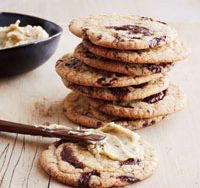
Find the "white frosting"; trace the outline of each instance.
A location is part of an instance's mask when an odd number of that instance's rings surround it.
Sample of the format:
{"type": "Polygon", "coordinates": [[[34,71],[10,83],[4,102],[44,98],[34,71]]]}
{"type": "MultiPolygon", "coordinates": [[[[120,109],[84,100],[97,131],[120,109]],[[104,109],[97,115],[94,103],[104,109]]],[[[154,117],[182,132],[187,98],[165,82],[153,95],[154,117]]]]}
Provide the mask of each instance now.
{"type": "Polygon", "coordinates": [[[35,127],[40,127],[46,129],[69,129],[65,126],[63,125],[53,124],[49,124],[51,125],[46,126],[48,125],[35,125],[35,127]]]}
{"type": "Polygon", "coordinates": [[[96,155],[102,154],[114,160],[118,160],[123,161],[129,159],[129,158],[142,159],[144,158],[144,153],[143,148],[140,143],[140,136],[132,131],[128,129],[114,123],[110,123],[105,126],[101,128],[97,129],[103,132],[106,136],[106,139],[105,139],[99,143],[96,144],[95,147],[90,145],[88,149],[96,155]]]}

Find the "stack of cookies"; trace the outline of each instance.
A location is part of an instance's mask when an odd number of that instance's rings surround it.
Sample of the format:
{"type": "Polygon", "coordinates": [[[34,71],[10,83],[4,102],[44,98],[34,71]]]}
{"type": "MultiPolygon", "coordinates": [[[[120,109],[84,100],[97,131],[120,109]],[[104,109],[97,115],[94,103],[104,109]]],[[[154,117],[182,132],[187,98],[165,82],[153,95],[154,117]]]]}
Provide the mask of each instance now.
{"type": "Polygon", "coordinates": [[[69,28],[72,33],[84,40],[77,46],[73,54],[68,54],[57,61],[56,70],[62,79],[65,86],[73,90],[65,99],[64,104],[64,113],[71,121],[83,126],[97,128],[109,122],[114,122],[133,130],[149,126],[157,123],[168,115],[183,109],[185,102],[185,95],[178,87],[169,81],[168,73],[177,62],[186,58],[188,54],[188,50],[185,44],[178,39],[176,31],[165,23],[150,18],[135,16],[99,15],[75,20],[71,21],[69,28]]]}

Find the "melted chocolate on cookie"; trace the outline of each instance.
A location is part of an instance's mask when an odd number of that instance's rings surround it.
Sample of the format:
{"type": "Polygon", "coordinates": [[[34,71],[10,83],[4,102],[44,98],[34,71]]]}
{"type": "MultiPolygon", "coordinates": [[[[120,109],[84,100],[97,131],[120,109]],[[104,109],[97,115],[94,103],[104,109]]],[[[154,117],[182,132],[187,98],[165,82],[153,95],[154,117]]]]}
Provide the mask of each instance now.
{"type": "Polygon", "coordinates": [[[65,66],[72,68],[76,68],[80,66],[81,66],[81,62],[77,59],[72,59],[70,62],[65,64],[65,66]]]}
{"type": "MultiPolygon", "coordinates": [[[[151,125],[151,123],[150,123],[146,120],[145,122],[144,120],[143,127],[147,127],[151,125]]],[[[156,121],[154,120],[153,120],[154,122],[156,121]]],[[[152,124],[153,124],[153,123],[152,122],[152,124]]]]}
{"type": "MultiPolygon", "coordinates": [[[[123,100],[123,98],[127,96],[129,92],[131,92],[128,87],[122,87],[120,88],[111,88],[109,89],[112,94],[119,100],[123,100]]],[[[129,87],[138,88],[142,88],[146,85],[148,84],[146,83],[142,83],[144,84],[134,85],[129,87]]]]}
{"type": "Polygon", "coordinates": [[[57,147],[62,144],[66,142],[64,139],[62,139],[60,140],[55,142],[54,145],[56,147],[57,147]]]}
{"type": "Polygon", "coordinates": [[[120,161],[120,166],[127,165],[140,165],[138,164],[142,161],[139,159],[130,158],[124,161],[120,161]]]}
{"type": "Polygon", "coordinates": [[[153,32],[148,29],[148,28],[140,26],[134,25],[124,25],[120,26],[108,26],[105,28],[109,29],[113,29],[117,31],[127,31],[129,35],[130,34],[143,34],[145,36],[149,36],[153,35],[153,32]]]}
{"type": "Polygon", "coordinates": [[[126,96],[128,96],[126,95],[130,92],[128,88],[126,87],[122,88],[110,88],[110,92],[119,100],[121,100],[126,96]]]}
{"type": "Polygon", "coordinates": [[[89,182],[91,177],[91,176],[95,175],[93,176],[98,176],[99,178],[100,174],[100,173],[95,170],[93,170],[93,171],[85,173],[82,173],[79,179],[78,184],[78,188],[90,188],[89,182]]]}
{"type": "Polygon", "coordinates": [[[161,23],[162,24],[167,25],[167,23],[160,21],[157,20],[157,22],[161,23]]]}
{"type": "Polygon", "coordinates": [[[155,20],[151,18],[145,17],[141,17],[141,21],[142,20],[155,21],[162,24],[167,25],[167,23],[161,21],[155,20]]]}
{"type": "Polygon", "coordinates": [[[166,93],[166,90],[163,91],[154,95],[152,95],[143,99],[143,102],[149,103],[150,104],[155,103],[161,100],[165,97],[166,93]]]}
{"type": "Polygon", "coordinates": [[[67,162],[76,168],[84,169],[82,168],[84,168],[84,164],[77,159],[76,156],[74,156],[72,149],[70,147],[64,146],[64,147],[60,155],[61,155],[62,160],[67,162]]]}
{"type": "Polygon", "coordinates": [[[105,78],[103,77],[99,79],[98,78],[97,82],[99,85],[104,86],[112,86],[115,82],[116,84],[117,78],[105,78]]]}
{"type": "Polygon", "coordinates": [[[115,35],[115,40],[112,42],[116,43],[120,42],[124,42],[125,40],[121,38],[121,37],[117,35],[116,37],[115,35]]]}
{"type": "Polygon", "coordinates": [[[102,35],[98,35],[96,39],[97,39],[97,41],[102,39],[102,35]]]}
{"type": "Polygon", "coordinates": [[[130,183],[135,183],[139,181],[140,181],[140,180],[134,177],[124,176],[118,176],[117,178],[121,180],[119,181],[130,183]]]}
{"type": "Polygon", "coordinates": [[[167,68],[168,70],[172,69],[170,68],[174,66],[174,63],[162,63],[157,65],[153,64],[147,65],[147,69],[154,73],[160,73],[162,70],[162,68],[167,68]]]}
{"type": "Polygon", "coordinates": [[[86,58],[97,58],[97,56],[96,56],[90,52],[88,51],[83,52],[86,54],[84,54],[86,58]]]}
{"type": "Polygon", "coordinates": [[[150,39],[149,46],[151,48],[153,48],[159,45],[161,41],[165,41],[166,40],[166,36],[161,36],[163,37],[156,37],[151,40],[150,39]]]}
{"type": "Polygon", "coordinates": [[[155,21],[151,18],[145,17],[141,17],[141,21],[142,20],[155,21]]]}
{"type": "Polygon", "coordinates": [[[147,83],[143,83],[138,85],[134,85],[130,87],[137,88],[141,88],[145,87],[148,83],[147,81],[147,83]]]}

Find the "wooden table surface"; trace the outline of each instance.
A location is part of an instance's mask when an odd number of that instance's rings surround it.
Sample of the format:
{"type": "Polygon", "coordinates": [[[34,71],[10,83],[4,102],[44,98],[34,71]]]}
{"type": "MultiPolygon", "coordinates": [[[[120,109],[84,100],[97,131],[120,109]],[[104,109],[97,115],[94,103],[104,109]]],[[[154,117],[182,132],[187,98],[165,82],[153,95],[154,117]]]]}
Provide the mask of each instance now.
{"type": "MultiPolygon", "coordinates": [[[[200,71],[200,39],[199,35],[200,31],[200,1],[194,0],[153,1],[141,0],[132,1],[114,0],[110,1],[100,0],[87,0],[83,1],[79,0],[36,0],[32,1],[24,0],[0,0],[0,5],[1,11],[9,11],[30,14],[52,20],[56,22],[65,28],[71,19],[77,17],[95,13],[122,13],[149,16],[165,21],[170,22],[175,26],[182,38],[186,40],[192,49],[192,53],[189,59],[177,65],[171,73],[171,80],[181,86],[188,96],[188,104],[186,109],[167,118],[157,126],[148,128],[138,131],[144,139],[148,140],[156,149],[159,160],[159,167],[152,177],[131,187],[138,188],[140,187],[147,188],[153,187],[158,188],[200,188],[200,99],[200,71]]],[[[80,40],[71,34],[65,29],[58,48],[56,52],[48,62],[34,71],[15,77],[0,80],[0,118],[19,122],[35,124],[52,123],[62,123],[70,126],[73,125],[66,120],[62,113],[62,100],[69,91],[63,85],[61,81],[55,72],[54,68],[56,60],[64,54],[73,50],[80,40]]],[[[10,134],[0,133],[0,187],[5,188],[27,188],[42,187],[59,188],[66,187],[56,181],[44,172],[38,165],[38,158],[40,154],[54,139],[48,139],[40,137],[35,137],[10,134]]]]}

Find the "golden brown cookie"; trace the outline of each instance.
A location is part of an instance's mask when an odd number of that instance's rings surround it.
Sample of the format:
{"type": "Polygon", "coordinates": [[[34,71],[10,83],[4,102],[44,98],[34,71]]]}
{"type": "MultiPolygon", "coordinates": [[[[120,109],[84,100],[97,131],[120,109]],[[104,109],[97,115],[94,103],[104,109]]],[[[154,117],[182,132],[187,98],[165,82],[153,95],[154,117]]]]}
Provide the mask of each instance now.
{"type": "MultiPolygon", "coordinates": [[[[74,52],[74,56],[81,61],[86,64],[94,68],[112,72],[121,73],[126,75],[139,76],[144,76],[153,74],[158,73],[165,73],[169,72],[174,65],[174,63],[162,63],[156,64],[132,63],[128,63],[117,60],[113,60],[99,56],[95,55],[87,50],[83,45],[81,42],[76,48],[74,52]]],[[[114,56],[115,59],[118,56],[114,56]]],[[[123,60],[126,61],[126,59],[123,60]]]]}
{"type": "Polygon", "coordinates": [[[115,116],[112,116],[104,113],[95,108],[89,103],[88,98],[74,92],[68,94],[64,101],[63,108],[64,113],[67,118],[73,122],[82,126],[92,128],[97,128],[101,127],[110,122],[114,122],[118,124],[131,130],[135,130],[147,127],[153,125],[154,125],[161,121],[164,117],[165,116],[155,117],[157,118],[141,119],[133,119],[123,118],[115,116]]]}
{"type": "Polygon", "coordinates": [[[120,102],[115,101],[115,102],[106,101],[95,99],[90,98],[90,103],[96,108],[105,113],[110,115],[128,118],[150,118],[160,116],[164,116],[181,110],[185,107],[186,103],[186,97],[184,93],[180,90],[178,86],[171,84],[168,89],[164,91],[148,97],[141,100],[136,100],[120,102]]]}
{"type": "Polygon", "coordinates": [[[44,151],[42,153],[40,157],[40,164],[43,169],[50,175],[57,180],[67,185],[80,188],[106,188],[123,186],[135,183],[143,180],[147,178],[152,175],[156,168],[158,163],[156,158],[154,149],[148,143],[141,141],[139,146],[142,147],[144,154],[144,158],[140,159],[130,158],[124,161],[119,161],[113,160],[104,155],[96,156],[87,150],[87,147],[77,143],[72,143],[59,141],[51,145],[44,151]]]}
{"type": "Polygon", "coordinates": [[[125,63],[134,64],[138,63],[141,64],[152,64],[160,66],[161,70],[164,69],[166,63],[175,62],[185,59],[188,55],[190,51],[184,42],[180,41],[178,39],[164,46],[157,48],[153,49],[139,50],[120,50],[116,49],[106,48],[92,44],[90,41],[86,40],[83,41],[83,44],[86,49],[97,56],[103,57],[105,58],[123,62],[125,63]],[[163,68],[161,67],[164,66],[163,68]]]}
{"type": "Polygon", "coordinates": [[[78,60],[78,59],[74,58],[72,54],[68,54],[63,57],[59,59],[56,65],[56,70],[60,77],[73,83],[86,86],[101,87],[123,87],[133,85],[138,85],[161,77],[165,75],[161,73],[152,74],[154,75],[138,77],[129,76],[121,74],[113,73],[108,72],[95,69],[85,64],[78,60]]]}
{"type": "Polygon", "coordinates": [[[162,77],[158,79],[150,81],[149,82],[138,85],[134,85],[126,87],[114,88],[109,88],[91,87],[75,84],[64,79],[63,80],[63,84],[64,82],[65,86],[83,95],[94,98],[105,100],[109,100],[113,101],[118,100],[123,101],[127,101],[139,99],[142,99],[155,94],[163,91],[167,89],[169,85],[169,79],[166,75],[166,77],[162,77]]]}
{"type": "Polygon", "coordinates": [[[137,16],[109,15],[93,15],[91,16],[72,20],[69,26],[69,30],[78,37],[85,38],[89,39],[92,43],[102,47],[121,49],[125,50],[130,49],[144,49],[153,48],[165,45],[175,40],[177,36],[177,32],[171,27],[167,24],[163,22],[155,20],[151,18],[137,16]]]}

